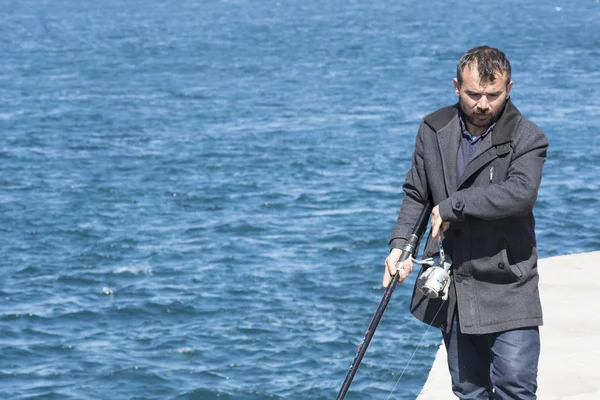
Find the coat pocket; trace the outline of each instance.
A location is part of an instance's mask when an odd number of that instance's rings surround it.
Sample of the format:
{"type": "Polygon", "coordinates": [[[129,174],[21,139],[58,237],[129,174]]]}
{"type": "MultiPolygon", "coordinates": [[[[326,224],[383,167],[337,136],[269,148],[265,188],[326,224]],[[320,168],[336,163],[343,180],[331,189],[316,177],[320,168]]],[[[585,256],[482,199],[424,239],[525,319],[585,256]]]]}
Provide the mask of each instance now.
{"type": "Polygon", "coordinates": [[[510,251],[509,249],[508,242],[505,242],[505,250],[503,251],[508,269],[514,276],[517,280],[519,280],[524,276],[523,271],[521,267],[520,268],[519,263],[513,263],[513,259],[510,255],[510,251]]]}
{"type": "Polygon", "coordinates": [[[507,284],[519,281],[522,275],[523,275],[518,268],[510,264],[508,253],[506,247],[502,247],[492,257],[484,257],[478,260],[473,260],[473,275],[476,280],[496,284],[507,284]]]}
{"type": "Polygon", "coordinates": [[[510,281],[520,280],[523,274],[520,268],[516,265],[511,263],[509,256],[508,250],[507,243],[505,243],[505,247],[500,253],[500,260],[497,264],[497,268],[502,272],[509,275],[511,277],[510,281]]]}
{"type": "Polygon", "coordinates": [[[514,274],[516,278],[520,280],[523,276],[523,272],[519,265],[520,264],[509,264],[510,271],[514,274]]]}

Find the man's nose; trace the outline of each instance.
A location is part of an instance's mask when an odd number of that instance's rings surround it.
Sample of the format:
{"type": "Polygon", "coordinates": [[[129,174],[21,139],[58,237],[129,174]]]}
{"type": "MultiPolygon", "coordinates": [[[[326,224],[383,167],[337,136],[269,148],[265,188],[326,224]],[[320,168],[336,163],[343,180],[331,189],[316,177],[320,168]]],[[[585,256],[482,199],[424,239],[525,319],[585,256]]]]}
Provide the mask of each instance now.
{"type": "Polygon", "coordinates": [[[489,103],[486,96],[481,96],[477,105],[478,108],[482,110],[486,110],[489,109],[489,103]]]}

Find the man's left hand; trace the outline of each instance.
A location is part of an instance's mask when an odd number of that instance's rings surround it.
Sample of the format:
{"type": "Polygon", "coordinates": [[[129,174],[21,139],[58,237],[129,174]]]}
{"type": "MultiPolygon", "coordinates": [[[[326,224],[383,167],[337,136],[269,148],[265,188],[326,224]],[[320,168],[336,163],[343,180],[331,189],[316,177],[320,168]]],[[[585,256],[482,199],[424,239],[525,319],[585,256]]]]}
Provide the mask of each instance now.
{"type": "Polygon", "coordinates": [[[438,242],[441,238],[442,231],[446,231],[449,226],[449,222],[444,222],[441,217],[439,211],[439,205],[436,205],[433,209],[431,213],[432,215],[431,219],[431,223],[432,229],[431,228],[432,235],[438,242]]]}

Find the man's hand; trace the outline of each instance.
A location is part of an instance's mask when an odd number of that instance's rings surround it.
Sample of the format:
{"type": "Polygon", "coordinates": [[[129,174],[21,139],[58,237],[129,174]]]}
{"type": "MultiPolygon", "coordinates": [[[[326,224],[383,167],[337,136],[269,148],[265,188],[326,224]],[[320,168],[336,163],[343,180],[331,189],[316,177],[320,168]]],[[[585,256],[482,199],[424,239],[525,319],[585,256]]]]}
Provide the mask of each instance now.
{"type": "Polygon", "coordinates": [[[431,232],[433,237],[438,241],[441,239],[441,232],[447,230],[449,226],[449,222],[443,222],[439,212],[439,205],[436,205],[433,209],[431,213],[432,217],[431,218],[431,225],[432,227],[431,232]]]}
{"type": "MultiPolygon", "coordinates": [[[[383,286],[387,288],[393,277],[396,273],[397,269],[396,267],[401,256],[403,250],[395,248],[396,249],[392,249],[385,261],[385,270],[383,278],[383,286]]],[[[409,275],[413,268],[413,264],[409,257],[402,265],[399,272],[399,283],[402,283],[409,275]]]]}

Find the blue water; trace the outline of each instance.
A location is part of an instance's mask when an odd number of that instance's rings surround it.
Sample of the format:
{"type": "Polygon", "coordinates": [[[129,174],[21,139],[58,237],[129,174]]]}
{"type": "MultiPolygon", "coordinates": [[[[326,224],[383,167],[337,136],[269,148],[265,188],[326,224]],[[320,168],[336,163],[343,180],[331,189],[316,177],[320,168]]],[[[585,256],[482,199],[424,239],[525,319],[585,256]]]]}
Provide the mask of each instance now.
{"type": "MultiPolygon", "coordinates": [[[[600,5],[597,0],[480,2],[471,0],[291,1],[134,1],[0,0],[0,243],[0,399],[334,399],[383,292],[380,284],[389,235],[402,199],[401,185],[408,166],[417,127],[422,115],[455,101],[451,82],[458,59],[466,49],[484,43],[501,47],[513,62],[513,102],[546,132],[551,144],[536,210],[540,254],[545,257],[600,249],[600,178],[600,5]]],[[[441,336],[410,317],[407,307],[412,281],[397,289],[351,389],[348,399],[414,399],[424,383],[441,336]],[[388,397],[413,353],[414,357],[393,393],[388,397]]]]}

